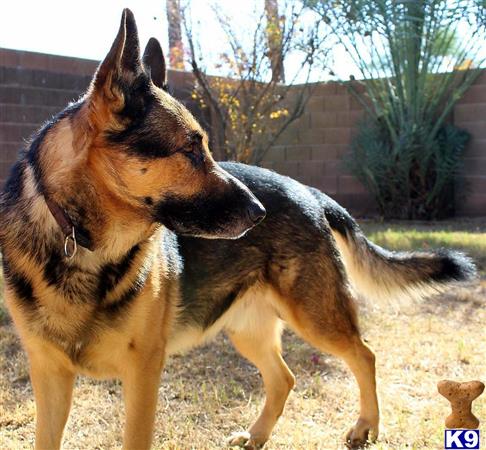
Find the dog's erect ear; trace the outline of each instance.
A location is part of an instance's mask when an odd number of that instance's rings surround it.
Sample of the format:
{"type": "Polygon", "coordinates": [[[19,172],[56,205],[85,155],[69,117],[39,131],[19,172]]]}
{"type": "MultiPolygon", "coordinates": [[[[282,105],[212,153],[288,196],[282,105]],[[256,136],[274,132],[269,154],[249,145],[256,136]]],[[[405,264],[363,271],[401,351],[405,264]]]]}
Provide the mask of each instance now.
{"type": "Polygon", "coordinates": [[[143,56],[143,63],[153,82],[157,86],[162,89],[167,90],[167,73],[165,60],[162,49],[158,40],[152,37],[147,44],[143,56]]]}
{"type": "Polygon", "coordinates": [[[113,83],[121,80],[129,82],[133,80],[143,69],[140,59],[140,51],[137,27],[133,13],[127,8],[123,10],[120,26],[118,33],[109,52],[99,67],[94,79],[94,87],[96,91],[102,89],[110,95],[114,94],[112,87],[113,83]]]}

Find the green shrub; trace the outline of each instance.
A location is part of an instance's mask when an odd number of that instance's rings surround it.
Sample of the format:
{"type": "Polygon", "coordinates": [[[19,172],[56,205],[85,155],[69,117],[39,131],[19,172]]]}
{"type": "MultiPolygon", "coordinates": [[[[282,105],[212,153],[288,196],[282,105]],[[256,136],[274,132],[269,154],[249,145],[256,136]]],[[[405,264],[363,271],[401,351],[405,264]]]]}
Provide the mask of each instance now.
{"type": "Polygon", "coordinates": [[[411,133],[403,132],[397,148],[393,144],[386,127],[379,121],[375,122],[368,120],[361,123],[352,143],[351,151],[345,161],[347,167],[374,196],[381,214],[388,218],[411,219],[442,219],[453,215],[455,190],[461,165],[462,153],[470,137],[468,132],[448,124],[439,129],[434,140],[425,149],[421,136],[427,132],[413,129],[411,133]]]}
{"type": "Polygon", "coordinates": [[[308,6],[321,15],[354,62],[364,82],[346,83],[351,92],[361,103],[367,112],[368,122],[360,127],[353,144],[348,164],[352,171],[374,195],[382,213],[387,218],[437,219],[454,214],[454,189],[462,153],[469,137],[467,133],[448,124],[454,106],[482,71],[478,69],[485,61],[484,45],[485,39],[484,15],[485,3],[479,0],[338,0],[331,2],[324,0],[307,0],[308,6]]]}

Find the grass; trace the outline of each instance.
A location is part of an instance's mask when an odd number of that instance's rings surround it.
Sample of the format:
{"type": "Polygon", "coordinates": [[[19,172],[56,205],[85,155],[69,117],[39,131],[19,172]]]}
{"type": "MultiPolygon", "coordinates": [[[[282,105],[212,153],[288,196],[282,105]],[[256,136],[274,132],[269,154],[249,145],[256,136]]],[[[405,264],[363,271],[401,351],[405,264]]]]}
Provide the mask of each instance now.
{"type": "MultiPolygon", "coordinates": [[[[484,379],[486,372],[486,307],[486,279],[467,286],[452,288],[445,294],[422,303],[407,306],[399,311],[370,308],[366,305],[361,308],[363,334],[377,355],[378,388],[382,412],[382,432],[379,442],[371,449],[443,449],[443,420],[449,412],[447,401],[437,394],[436,382],[445,378],[459,380],[484,379]]],[[[261,380],[256,370],[236,354],[224,336],[220,336],[215,342],[181,357],[174,357],[168,362],[160,387],[154,447],[160,449],[216,449],[225,447],[225,439],[231,432],[246,428],[256,416],[263,399],[261,380]]],[[[297,385],[267,447],[271,449],[342,449],[341,438],[357,416],[357,387],[343,363],[327,355],[316,356],[315,350],[287,331],[284,336],[284,356],[297,378],[297,385]]],[[[34,436],[34,403],[25,358],[11,324],[0,321],[0,448],[31,448],[34,436]]],[[[116,382],[97,382],[82,377],[77,382],[71,414],[64,438],[64,449],[115,448],[120,447],[123,416],[120,385],[116,382]]],[[[459,248],[473,255],[479,262],[484,273],[486,254],[486,230],[473,224],[451,223],[431,226],[421,225],[363,223],[365,230],[375,241],[393,248],[421,248],[435,245],[459,248]]],[[[475,401],[474,413],[486,424],[486,394],[475,401]]]]}

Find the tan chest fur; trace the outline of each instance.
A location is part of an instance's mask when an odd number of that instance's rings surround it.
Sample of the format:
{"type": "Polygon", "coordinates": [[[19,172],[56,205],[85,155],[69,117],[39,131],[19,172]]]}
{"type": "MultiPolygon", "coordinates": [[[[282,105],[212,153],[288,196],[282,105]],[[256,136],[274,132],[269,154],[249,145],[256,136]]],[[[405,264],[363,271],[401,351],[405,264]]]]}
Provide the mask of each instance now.
{"type": "MultiPolygon", "coordinates": [[[[167,276],[164,259],[156,256],[157,242],[155,238],[138,252],[124,278],[111,289],[101,304],[89,295],[90,289],[83,290],[90,281],[89,277],[79,282],[79,298],[74,295],[67,298],[62,292],[76,292],[77,282],[69,278],[64,285],[51,285],[45,279],[42,268],[31,259],[21,254],[15,254],[16,269],[30,276],[37,309],[33,312],[25,310],[7,284],[6,289],[6,302],[16,326],[28,352],[47,352],[60,361],[63,366],[76,373],[81,373],[98,378],[121,378],[129,365],[144,358],[159,358],[162,364],[167,331],[172,327],[173,306],[176,302],[177,281],[166,280],[167,276]],[[139,282],[144,285],[120,312],[111,315],[106,311],[139,282]]],[[[99,273],[99,264],[83,261],[82,270],[99,273]]]]}
{"type": "MultiPolygon", "coordinates": [[[[160,297],[153,295],[151,282],[147,284],[143,291],[124,314],[122,320],[116,319],[111,325],[105,322],[101,323],[96,318],[82,322],[79,315],[72,315],[70,320],[63,314],[58,314],[53,310],[49,311],[49,318],[34,322],[30,322],[28,317],[20,311],[14,300],[7,291],[6,300],[16,326],[28,352],[47,352],[69,370],[102,379],[122,377],[131,364],[146,358],[159,358],[163,361],[166,338],[166,333],[170,326],[172,312],[171,303],[160,297]],[[56,327],[57,335],[46,338],[45,325],[49,325],[52,333],[56,317],[59,321],[56,327]],[[73,349],[77,352],[73,356],[73,349]],[[40,325],[44,322],[44,328],[40,325]]],[[[158,294],[163,297],[163,292],[158,294]]]]}
{"type": "Polygon", "coordinates": [[[107,327],[87,345],[81,357],[77,368],[81,373],[98,378],[122,378],[129,365],[144,359],[156,358],[163,362],[167,330],[170,326],[171,304],[153,296],[149,288],[139,296],[128,312],[124,320],[112,327],[107,327]]]}

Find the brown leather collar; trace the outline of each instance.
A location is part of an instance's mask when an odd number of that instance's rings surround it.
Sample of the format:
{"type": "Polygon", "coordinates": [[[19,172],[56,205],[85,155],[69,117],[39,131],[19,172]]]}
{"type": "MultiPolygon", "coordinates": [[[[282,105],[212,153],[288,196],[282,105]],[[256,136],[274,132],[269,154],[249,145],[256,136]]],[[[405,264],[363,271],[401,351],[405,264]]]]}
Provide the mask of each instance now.
{"type": "Polygon", "coordinates": [[[67,214],[65,212],[59,205],[49,198],[45,197],[46,203],[51,213],[63,232],[65,236],[71,235],[74,225],[67,214]]]}
{"type": "Polygon", "coordinates": [[[65,237],[65,250],[66,256],[70,257],[74,256],[76,246],[79,245],[87,249],[92,250],[92,242],[86,231],[75,226],[65,210],[54,201],[44,195],[44,198],[49,210],[61,229],[65,237]],[[71,252],[66,250],[68,244],[74,250],[71,252]]]}

